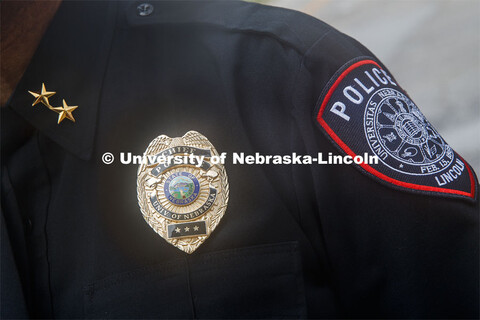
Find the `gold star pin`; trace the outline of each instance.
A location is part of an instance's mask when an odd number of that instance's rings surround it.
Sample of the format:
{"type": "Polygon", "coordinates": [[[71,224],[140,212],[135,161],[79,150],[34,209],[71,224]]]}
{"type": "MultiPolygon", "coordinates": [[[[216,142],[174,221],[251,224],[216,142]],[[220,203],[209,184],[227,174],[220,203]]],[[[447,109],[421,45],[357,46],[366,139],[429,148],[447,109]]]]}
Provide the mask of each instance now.
{"type": "Polygon", "coordinates": [[[41,91],[37,92],[27,91],[32,95],[33,95],[35,99],[32,105],[33,106],[39,103],[41,103],[47,107],[51,110],[57,112],[59,115],[57,123],[60,124],[66,117],[73,122],[75,122],[75,118],[73,117],[72,112],[79,106],[68,106],[65,100],[63,98],[63,106],[59,107],[53,107],[49,102],[48,98],[49,98],[57,93],[52,91],[47,91],[43,82],[42,84],[41,91]]]}
{"type": "Polygon", "coordinates": [[[44,83],[42,83],[42,87],[40,92],[38,93],[30,91],[28,91],[30,94],[34,96],[35,100],[32,105],[33,106],[34,106],[39,103],[41,103],[43,104],[51,109],[52,107],[50,106],[48,98],[54,95],[57,92],[51,92],[46,90],[44,83]]]}
{"type": "Polygon", "coordinates": [[[63,106],[61,107],[52,107],[52,110],[57,111],[55,112],[59,113],[58,121],[57,123],[59,124],[66,118],[74,122],[75,122],[75,120],[72,114],[72,112],[79,106],[68,106],[65,100],[63,98],[63,106]]]}

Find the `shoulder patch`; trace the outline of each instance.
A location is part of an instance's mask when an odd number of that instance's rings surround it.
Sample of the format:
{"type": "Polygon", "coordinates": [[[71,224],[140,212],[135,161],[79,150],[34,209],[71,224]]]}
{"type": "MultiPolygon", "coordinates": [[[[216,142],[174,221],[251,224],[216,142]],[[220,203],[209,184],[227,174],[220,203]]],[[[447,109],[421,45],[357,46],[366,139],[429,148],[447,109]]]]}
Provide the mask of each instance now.
{"type": "Polygon", "coordinates": [[[390,74],[372,59],[355,59],[342,67],[330,80],[320,98],[316,110],[316,119],[323,132],[328,136],[341,151],[353,157],[357,155],[376,155],[379,159],[378,164],[371,165],[363,163],[355,166],[365,173],[384,183],[406,190],[456,197],[475,199],[476,185],[474,173],[470,167],[444,140],[390,74]]]}

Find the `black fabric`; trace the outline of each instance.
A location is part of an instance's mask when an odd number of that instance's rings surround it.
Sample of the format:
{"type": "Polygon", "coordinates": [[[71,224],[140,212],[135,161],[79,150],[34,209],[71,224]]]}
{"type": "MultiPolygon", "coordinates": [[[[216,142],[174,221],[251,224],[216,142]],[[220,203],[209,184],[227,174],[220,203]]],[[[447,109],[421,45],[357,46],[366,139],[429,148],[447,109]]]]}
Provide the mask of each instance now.
{"type": "Polygon", "coordinates": [[[28,318],[28,313],[18,269],[16,265],[9,236],[5,224],[4,217],[2,212],[0,224],[1,232],[1,288],[1,298],[2,306],[0,316],[3,319],[24,318],[28,318]]]}
{"type": "Polygon", "coordinates": [[[160,313],[168,318],[256,318],[260,317],[289,318],[306,317],[306,308],[301,267],[296,243],[281,243],[276,244],[228,250],[211,253],[182,257],[157,265],[145,267],[141,269],[107,278],[90,285],[86,289],[86,316],[95,318],[128,317],[157,318],[160,313]],[[225,291],[231,291],[230,295],[225,295],[225,291]]]}
{"type": "MultiPolygon", "coordinates": [[[[149,142],[162,133],[175,138],[193,129],[205,135],[219,151],[272,154],[336,152],[336,148],[316,126],[315,105],[328,81],[345,63],[355,58],[373,55],[359,43],[323,23],[293,11],[240,2],[153,2],[155,15],[140,17],[136,11],[137,2],[64,2],[23,79],[7,107],[2,108],[2,208],[13,254],[4,251],[17,270],[30,316],[49,318],[149,318],[298,317],[302,318],[389,317],[479,317],[478,200],[474,202],[402,191],[379,183],[350,166],[266,165],[234,165],[227,159],[226,168],[230,185],[230,198],[225,216],[210,237],[190,256],[164,241],[145,223],[137,203],[136,184],[137,165],[123,165],[118,161],[119,152],[143,153],[149,142]],[[56,114],[39,105],[32,108],[28,90],[38,90],[42,82],[57,94],[49,102],[57,105],[62,97],[79,108],[73,113],[78,122],[56,124],[56,114]],[[101,155],[111,151],[118,159],[112,165],[102,164],[101,155]],[[53,50],[53,43],[72,51],[53,50]],[[30,233],[22,231],[31,221],[30,233]]],[[[22,300],[17,295],[2,296],[2,306],[17,306],[5,312],[22,317],[22,300]]]]}

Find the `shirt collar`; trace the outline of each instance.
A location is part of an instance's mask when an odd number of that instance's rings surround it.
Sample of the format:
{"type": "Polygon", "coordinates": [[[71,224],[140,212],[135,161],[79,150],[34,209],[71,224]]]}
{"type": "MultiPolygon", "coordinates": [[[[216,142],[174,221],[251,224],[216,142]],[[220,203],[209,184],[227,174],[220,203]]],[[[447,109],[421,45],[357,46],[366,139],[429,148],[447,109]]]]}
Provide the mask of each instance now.
{"type": "Polygon", "coordinates": [[[97,110],[100,104],[101,90],[114,30],[117,13],[115,2],[105,2],[101,1],[89,2],[64,1],[58,11],[43,38],[30,64],[9,101],[9,106],[41,132],[70,152],[83,159],[87,160],[92,156],[96,126],[97,110]],[[33,97],[28,91],[40,91],[43,82],[47,90],[57,92],[49,99],[51,106],[61,106],[64,98],[69,105],[79,106],[73,113],[76,123],[66,119],[57,125],[58,115],[40,103],[32,107],[33,97]]]}

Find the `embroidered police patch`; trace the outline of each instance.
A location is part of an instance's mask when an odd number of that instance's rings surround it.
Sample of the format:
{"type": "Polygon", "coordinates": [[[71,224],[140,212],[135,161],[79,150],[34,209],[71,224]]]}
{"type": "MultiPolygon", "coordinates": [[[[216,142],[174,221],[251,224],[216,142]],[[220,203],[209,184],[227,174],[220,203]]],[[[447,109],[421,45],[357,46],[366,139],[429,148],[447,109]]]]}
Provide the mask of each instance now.
{"type": "Polygon", "coordinates": [[[378,164],[362,163],[358,166],[381,181],[400,188],[435,194],[440,194],[458,197],[475,198],[475,177],[469,165],[459,156],[452,149],[438,133],[398,84],[394,78],[375,61],[369,59],[357,60],[348,63],[338,71],[330,81],[319,100],[316,113],[318,123],[324,131],[342,151],[353,157],[366,153],[377,156],[379,160],[378,164]]]}

